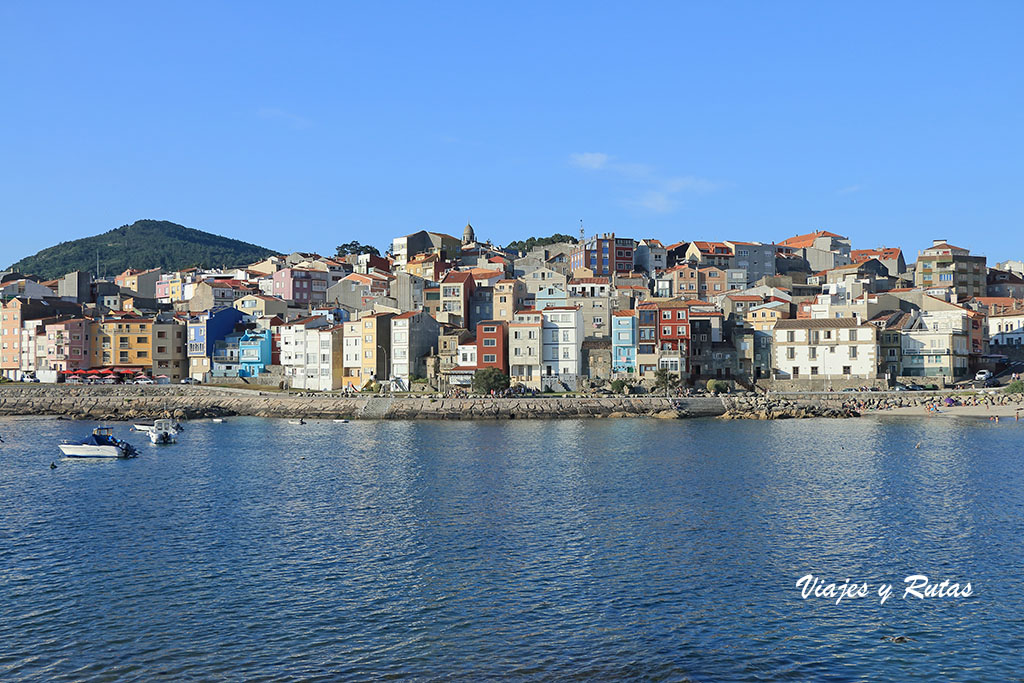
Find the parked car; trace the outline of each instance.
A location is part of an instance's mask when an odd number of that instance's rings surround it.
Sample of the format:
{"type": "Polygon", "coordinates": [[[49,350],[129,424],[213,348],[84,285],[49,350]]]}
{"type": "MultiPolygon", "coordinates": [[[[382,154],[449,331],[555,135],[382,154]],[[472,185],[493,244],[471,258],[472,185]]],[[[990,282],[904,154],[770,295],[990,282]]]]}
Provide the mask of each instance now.
{"type": "Polygon", "coordinates": [[[990,377],[984,381],[983,386],[986,388],[993,387],[997,387],[1000,385],[999,380],[994,377],[990,377]]]}
{"type": "Polygon", "coordinates": [[[975,381],[984,381],[989,379],[993,376],[991,370],[979,370],[975,376],[975,381]]]}
{"type": "Polygon", "coordinates": [[[902,392],[911,391],[909,387],[905,385],[896,383],[892,388],[892,391],[898,392],[902,392]]]}
{"type": "Polygon", "coordinates": [[[923,391],[924,389],[925,388],[920,385],[916,384],[911,384],[907,385],[907,390],[910,391],[923,391]]]}
{"type": "Polygon", "coordinates": [[[180,380],[180,383],[184,385],[195,385],[201,383],[194,378],[187,377],[180,380]]]}
{"type": "Polygon", "coordinates": [[[150,385],[155,384],[154,380],[147,377],[143,377],[135,380],[133,384],[140,385],[150,385]]]}
{"type": "Polygon", "coordinates": [[[103,384],[110,385],[118,383],[116,382],[118,381],[111,377],[101,379],[101,383],[103,384]]]}

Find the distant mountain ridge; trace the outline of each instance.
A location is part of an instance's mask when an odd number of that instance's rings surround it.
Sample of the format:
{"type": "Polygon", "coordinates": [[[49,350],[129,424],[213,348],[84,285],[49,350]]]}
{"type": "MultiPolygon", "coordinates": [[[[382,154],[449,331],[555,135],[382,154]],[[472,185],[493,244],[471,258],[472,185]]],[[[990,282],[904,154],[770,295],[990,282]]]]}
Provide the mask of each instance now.
{"type": "Polygon", "coordinates": [[[74,270],[96,271],[97,252],[100,258],[100,271],[103,276],[113,276],[129,268],[144,269],[159,268],[169,271],[195,266],[205,267],[238,266],[261,260],[278,252],[257,245],[182,226],[168,221],[140,220],[102,234],[62,243],[42,250],[11,265],[11,270],[52,280],[74,270]]]}

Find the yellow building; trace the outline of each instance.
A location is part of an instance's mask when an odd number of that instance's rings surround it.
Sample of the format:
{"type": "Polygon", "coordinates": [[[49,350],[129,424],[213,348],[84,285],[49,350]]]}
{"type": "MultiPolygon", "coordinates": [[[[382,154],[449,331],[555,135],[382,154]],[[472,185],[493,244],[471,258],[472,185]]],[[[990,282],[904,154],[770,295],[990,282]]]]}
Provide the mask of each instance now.
{"type": "Polygon", "coordinates": [[[233,307],[254,319],[271,316],[287,317],[288,304],[280,298],[259,294],[249,294],[234,301],[233,307]]]}
{"type": "Polygon", "coordinates": [[[361,337],[361,379],[364,383],[370,380],[382,380],[389,379],[388,367],[390,363],[391,343],[391,320],[395,315],[391,313],[376,313],[359,318],[359,333],[361,337]]]}
{"type": "Polygon", "coordinates": [[[123,314],[92,321],[90,325],[91,345],[91,368],[116,367],[148,372],[152,370],[153,362],[153,319],[140,317],[130,314],[123,314]]]}
{"type": "Polygon", "coordinates": [[[752,307],[748,310],[744,317],[746,324],[758,332],[771,331],[779,320],[791,318],[789,313],[790,305],[785,302],[775,301],[752,307]]]}

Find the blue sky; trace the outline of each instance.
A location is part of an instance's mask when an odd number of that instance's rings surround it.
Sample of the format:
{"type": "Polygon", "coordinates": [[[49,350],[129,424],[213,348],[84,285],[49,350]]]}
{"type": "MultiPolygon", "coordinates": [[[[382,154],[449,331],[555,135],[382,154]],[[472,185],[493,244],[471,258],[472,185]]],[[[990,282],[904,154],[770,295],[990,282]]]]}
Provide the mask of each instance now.
{"type": "Polygon", "coordinates": [[[521,237],[586,230],[665,239],[778,239],[823,228],[850,235],[856,248],[898,244],[913,257],[936,236],[999,259],[1024,257],[1024,147],[1021,130],[1024,3],[828,3],[814,2],[600,3],[43,3],[10,1],[0,4],[0,198],[1,266],[59,241],[95,234],[141,218],[163,219],[284,250],[333,251],[334,245],[354,239],[385,247],[392,237],[425,228],[458,234],[470,218],[480,237],[502,243],[521,237]]]}

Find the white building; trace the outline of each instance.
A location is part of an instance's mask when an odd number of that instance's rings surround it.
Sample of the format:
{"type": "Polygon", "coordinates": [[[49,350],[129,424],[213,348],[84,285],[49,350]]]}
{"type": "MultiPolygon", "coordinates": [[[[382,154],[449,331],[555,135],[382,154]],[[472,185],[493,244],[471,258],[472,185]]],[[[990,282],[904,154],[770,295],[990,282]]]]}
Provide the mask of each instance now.
{"type": "Polygon", "coordinates": [[[863,323],[857,318],[825,319],[784,319],[777,322],[774,328],[773,368],[777,379],[792,380],[857,378],[874,380],[877,376],[877,329],[872,325],[863,323]]]}
{"type": "MultiPolygon", "coordinates": [[[[280,361],[288,382],[295,389],[328,390],[335,387],[329,385],[333,383],[333,351],[332,342],[328,338],[329,356],[325,361],[321,361],[321,339],[318,331],[329,327],[329,322],[325,317],[317,316],[294,321],[281,327],[281,350],[280,361]],[[330,371],[326,377],[326,382],[322,381],[320,370],[326,366],[330,371]],[[326,389],[320,389],[326,384],[326,389]]],[[[342,331],[338,330],[339,351],[342,331]]],[[[338,376],[340,381],[340,362],[338,376]]]]}
{"type": "Polygon", "coordinates": [[[917,321],[908,329],[904,330],[901,340],[903,375],[914,377],[943,377],[960,379],[968,374],[970,323],[966,312],[961,310],[945,310],[941,311],[921,311],[917,321]]]}
{"type": "MultiPolygon", "coordinates": [[[[1024,346],[1024,309],[1010,312],[990,313],[988,317],[988,326],[991,346],[1024,346]]],[[[992,352],[996,352],[995,347],[992,352]]]]}
{"type": "Polygon", "coordinates": [[[398,380],[408,389],[410,379],[426,377],[426,364],[423,357],[437,347],[440,324],[423,310],[407,312],[397,315],[391,319],[391,378],[398,380]]]}
{"type": "Polygon", "coordinates": [[[510,375],[513,384],[522,384],[530,388],[541,389],[540,379],[542,374],[542,354],[543,312],[534,310],[522,310],[515,313],[509,327],[509,336],[508,345],[509,353],[510,375]]]}
{"type": "Polygon", "coordinates": [[[362,357],[362,341],[361,323],[358,319],[343,323],[343,342],[342,346],[343,356],[343,379],[342,384],[344,389],[351,387],[357,390],[361,388],[363,383],[361,379],[362,357]]]}
{"type": "Polygon", "coordinates": [[[575,390],[582,370],[582,358],[581,349],[584,338],[584,328],[582,312],[575,306],[557,306],[545,308],[542,312],[543,317],[542,330],[542,385],[553,386],[560,382],[571,390],[575,390]]]}
{"type": "Polygon", "coordinates": [[[667,267],[667,250],[659,240],[653,239],[641,239],[634,250],[634,266],[640,270],[650,275],[663,270],[667,267]]]}

